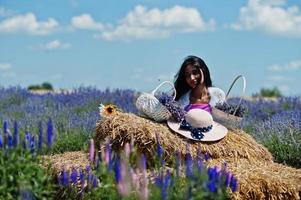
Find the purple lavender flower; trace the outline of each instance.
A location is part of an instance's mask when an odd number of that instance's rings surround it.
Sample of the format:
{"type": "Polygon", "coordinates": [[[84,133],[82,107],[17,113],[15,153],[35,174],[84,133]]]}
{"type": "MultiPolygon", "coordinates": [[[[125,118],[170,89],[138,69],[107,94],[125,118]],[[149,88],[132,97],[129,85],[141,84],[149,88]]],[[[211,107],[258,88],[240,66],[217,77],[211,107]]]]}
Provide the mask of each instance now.
{"type": "Polygon", "coordinates": [[[0,148],[4,147],[3,146],[3,138],[1,132],[0,134],[0,148]]]}
{"type": "Polygon", "coordinates": [[[126,143],[124,148],[125,154],[126,157],[129,158],[131,153],[131,148],[129,143],[126,143]]]}
{"type": "Polygon", "coordinates": [[[232,176],[232,173],[230,172],[229,171],[226,175],[225,183],[226,187],[229,187],[230,185],[231,180],[232,176]]]}
{"type": "Polygon", "coordinates": [[[100,165],[101,159],[99,156],[99,153],[96,153],[95,161],[95,165],[94,165],[96,170],[98,171],[100,165]]]}
{"type": "Polygon", "coordinates": [[[205,161],[207,161],[211,158],[210,157],[209,155],[207,151],[205,154],[205,161]]]}
{"type": "Polygon", "coordinates": [[[202,155],[200,149],[197,150],[196,164],[198,171],[199,174],[201,174],[203,167],[204,164],[202,159],[202,155]]]}
{"type": "Polygon", "coordinates": [[[47,144],[48,148],[51,148],[53,143],[53,139],[54,135],[53,130],[53,124],[51,119],[49,119],[47,126],[47,144]]]}
{"type": "Polygon", "coordinates": [[[107,165],[109,171],[113,170],[112,169],[112,162],[111,155],[112,157],[111,147],[109,142],[106,143],[105,152],[105,162],[107,165]]]}
{"type": "Polygon", "coordinates": [[[13,142],[15,147],[19,145],[19,136],[18,125],[16,121],[14,123],[14,129],[13,138],[13,142]]]}
{"type": "Polygon", "coordinates": [[[161,199],[164,200],[167,198],[167,190],[169,185],[168,184],[170,177],[167,173],[165,179],[163,177],[163,184],[161,190],[161,199]]]}
{"type": "Polygon", "coordinates": [[[157,155],[160,160],[164,151],[161,145],[160,144],[160,139],[158,135],[156,135],[157,141],[157,155]]]}
{"type": "Polygon", "coordinates": [[[231,179],[230,184],[232,192],[236,192],[238,188],[237,178],[236,180],[235,176],[232,176],[231,179]]]}
{"type": "Polygon", "coordinates": [[[155,185],[159,188],[161,188],[163,183],[163,175],[160,171],[157,176],[155,178],[155,185]]]}
{"type": "Polygon", "coordinates": [[[63,186],[67,187],[69,184],[69,174],[64,168],[61,172],[60,177],[60,182],[63,186]]]}
{"type": "Polygon", "coordinates": [[[86,169],[87,174],[89,174],[91,171],[91,167],[92,166],[88,165],[87,164],[86,169]]]}
{"type": "Polygon", "coordinates": [[[78,172],[77,172],[76,168],[73,167],[72,170],[70,177],[71,181],[75,186],[77,183],[78,172]]]}
{"type": "Polygon", "coordinates": [[[33,193],[28,189],[20,189],[20,194],[21,200],[34,200],[35,199],[33,193]]]}
{"type": "Polygon", "coordinates": [[[94,175],[93,174],[92,186],[93,188],[97,188],[98,186],[98,180],[96,176],[94,175]]]}
{"type": "Polygon", "coordinates": [[[31,138],[30,143],[30,150],[31,154],[33,154],[35,149],[35,139],[34,134],[31,138]]]}
{"type": "Polygon", "coordinates": [[[39,132],[38,145],[38,149],[40,153],[42,151],[43,143],[43,131],[42,122],[39,122],[39,132]]]}
{"type": "Polygon", "coordinates": [[[88,184],[89,186],[93,184],[93,178],[94,174],[93,173],[89,173],[87,179],[88,184]]]}
{"type": "Polygon", "coordinates": [[[172,184],[172,179],[171,175],[170,170],[167,170],[164,182],[164,184],[167,188],[168,187],[172,184]]]}
{"type": "Polygon", "coordinates": [[[122,179],[121,168],[120,158],[121,157],[117,156],[115,164],[115,169],[114,167],[115,175],[115,179],[117,183],[120,183],[122,179]]]}
{"type": "Polygon", "coordinates": [[[82,186],[83,187],[85,183],[85,175],[83,170],[81,168],[80,170],[80,182],[82,186]]]}
{"type": "Polygon", "coordinates": [[[13,148],[14,144],[13,146],[13,137],[8,131],[7,136],[7,144],[9,149],[13,148]]]}
{"type": "Polygon", "coordinates": [[[210,181],[213,180],[211,181],[216,181],[218,178],[217,168],[215,166],[214,168],[210,167],[209,167],[207,171],[207,174],[210,181]]]}
{"type": "Polygon", "coordinates": [[[90,139],[89,150],[89,158],[91,162],[94,162],[94,157],[95,151],[94,140],[92,139],[90,139]]]}
{"type": "Polygon", "coordinates": [[[24,149],[27,150],[25,149],[30,148],[30,139],[31,137],[29,132],[27,131],[25,131],[24,139],[23,144],[24,149]]]}
{"type": "Polygon", "coordinates": [[[145,171],[146,169],[146,156],[143,154],[142,154],[140,162],[140,167],[141,171],[145,171]]]}
{"type": "Polygon", "coordinates": [[[159,97],[158,98],[159,102],[163,104],[172,115],[174,119],[178,122],[180,122],[184,117],[186,113],[179,102],[175,101],[172,97],[164,93],[159,97]]]}
{"type": "Polygon", "coordinates": [[[175,153],[176,165],[176,174],[178,178],[179,176],[179,172],[180,166],[181,162],[180,164],[181,160],[180,161],[181,157],[180,159],[180,154],[178,151],[175,153]]]}
{"type": "Polygon", "coordinates": [[[4,121],[3,126],[3,132],[5,136],[8,132],[8,122],[6,121],[4,121]]]}
{"type": "Polygon", "coordinates": [[[188,178],[193,176],[193,168],[192,157],[190,153],[186,153],[185,159],[186,169],[186,173],[185,173],[188,178]]]}
{"type": "Polygon", "coordinates": [[[218,192],[217,191],[217,188],[215,182],[212,180],[207,183],[207,187],[209,190],[210,191],[214,193],[218,192]]]}

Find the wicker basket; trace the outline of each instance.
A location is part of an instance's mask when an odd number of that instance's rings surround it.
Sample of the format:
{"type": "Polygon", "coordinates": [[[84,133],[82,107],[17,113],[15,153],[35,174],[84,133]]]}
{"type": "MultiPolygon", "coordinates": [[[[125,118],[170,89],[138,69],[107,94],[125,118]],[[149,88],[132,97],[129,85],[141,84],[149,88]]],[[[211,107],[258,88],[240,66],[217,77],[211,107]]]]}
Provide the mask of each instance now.
{"type": "Polygon", "coordinates": [[[222,111],[218,109],[213,107],[212,110],[212,115],[214,120],[224,125],[229,128],[235,128],[239,127],[239,125],[242,119],[242,117],[235,116],[236,113],[240,105],[245,94],[246,86],[246,80],[244,76],[242,75],[240,75],[236,77],[230,86],[228,91],[226,95],[225,103],[227,103],[228,95],[229,97],[230,92],[237,80],[241,78],[243,81],[242,95],[241,96],[237,105],[236,109],[235,109],[233,114],[230,114],[222,111]]]}
{"type": "Polygon", "coordinates": [[[172,87],[174,91],[173,95],[173,100],[174,100],[176,95],[176,91],[173,84],[169,81],[165,81],[160,84],[152,91],[149,93],[143,93],[137,98],[136,102],[136,106],[140,113],[139,114],[144,117],[147,117],[154,120],[158,122],[161,122],[170,118],[172,115],[168,110],[155,96],[156,91],[163,85],[166,84],[170,84],[172,87]]]}

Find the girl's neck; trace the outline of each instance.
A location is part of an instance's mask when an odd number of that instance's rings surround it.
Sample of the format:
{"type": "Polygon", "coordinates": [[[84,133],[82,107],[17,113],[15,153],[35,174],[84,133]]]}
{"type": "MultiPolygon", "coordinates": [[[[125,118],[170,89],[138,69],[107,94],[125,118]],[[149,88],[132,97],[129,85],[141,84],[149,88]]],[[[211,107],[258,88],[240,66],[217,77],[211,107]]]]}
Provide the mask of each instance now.
{"type": "Polygon", "coordinates": [[[190,104],[200,103],[203,104],[208,104],[210,100],[210,96],[208,92],[208,90],[205,86],[204,84],[201,84],[191,90],[190,97],[190,104]]]}

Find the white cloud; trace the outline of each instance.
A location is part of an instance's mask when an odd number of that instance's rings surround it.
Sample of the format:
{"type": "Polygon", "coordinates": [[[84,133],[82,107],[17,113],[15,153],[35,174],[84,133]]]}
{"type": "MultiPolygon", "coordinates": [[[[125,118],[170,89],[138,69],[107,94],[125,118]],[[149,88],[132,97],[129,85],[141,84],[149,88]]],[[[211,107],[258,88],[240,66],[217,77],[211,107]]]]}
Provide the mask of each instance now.
{"type": "Polygon", "coordinates": [[[12,70],[11,72],[12,67],[11,64],[7,63],[0,63],[0,77],[4,79],[8,79],[15,78],[16,76],[16,75],[12,70]]]}
{"type": "Polygon", "coordinates": [[[0,17],[6,17],[10,16],[14,14],[14,12],[3,7],[0,7],[0,17]]]}
{"type": "Polygon", "coordinates": [[[285,5],[285,4],[287,0],[259,0],[261,4],[271,6],[280,6],[285,5]]]}
{"type": "Polygon", "coordinates": [[[47,43],[44,46],[43,44],[43,49],[49,50],[60,49],[65,49],[70,47],[71,45],[67,43],[62,43],[62,42],[58,40],[54,40],[52,41],[51,41],[47,43]]]}
{"type": "Polygon", "coordinates": [[[7,63],[0,63],[0,71],[7,71],[11,69],[11,67],[12,69],[11,64],[7,63]]]}
{"type": "Polygon", "coordinates": [[[289,63],[282,65],[277,64],[269,66],[268,69],[270,71],[279,71],[277,72],[284,71],[291,71],[301,69],[301,60],[295,60],[297,61],[293,61],[289,63]]]}
{"type": "Polygon", "coordinates": [[[8,33],[15,32],[25,32],[29,34],[36,35],[46,35],[52,32],[58,27],[58,22],[54,19],[49,17],[47,21],[38,21],[36,17],[33,13],[28,13],[24,15],[19,15],[8,18],[0,22],[0,32],[8,33]]]}
{"type": "Polygon", "coordinates": [[[207,22],[205,22],[198,10],[194,8],[190,8],[182,7],[177,5],[169,9],[161,10],[154,8],[148,10],[146,7],[138,5],[123,18],[118,25],[108,30],[106,30],[101,34],[97,37],[107,40],[123,40],[146,39],[161,38],[169,36],[172,32],[200,32],[205,31],[214,30],[215,26],[215,21],[212,19],[207,22]]]}
{"type": "Polygon", "coordinates": [[[240,14],[239,19],[237,23],[231,25],[232,28],[236,30],[245,30],[249,31],[253,30],[257,30],[265,32],[269,34],[285,36],[290,37],[301,37],[301,13],[298,7],[294,5],[286,8],[282,7],[285,5],[285,0],[249,0],[247,6],[240,8],[240,14]]]}
{"type": "Polygon", "coordinates": [[[71,22],[72,26],[78,29],[95,30],[99,30],[99,31],[103,29],[104,27],[105,26],[101,23],[95,21],[91,16],[92,15],[86,14],[81,14],[83,15],[73,17],[71,20],[71,22]]]}
{"type": "Polygon", "coordinates": [[[269,76],[268,79],[272,81],[276,81],[283,82],[281,81],[287,82],[288,81],[292,81],[292,79],[286,76],[269,76]]]}

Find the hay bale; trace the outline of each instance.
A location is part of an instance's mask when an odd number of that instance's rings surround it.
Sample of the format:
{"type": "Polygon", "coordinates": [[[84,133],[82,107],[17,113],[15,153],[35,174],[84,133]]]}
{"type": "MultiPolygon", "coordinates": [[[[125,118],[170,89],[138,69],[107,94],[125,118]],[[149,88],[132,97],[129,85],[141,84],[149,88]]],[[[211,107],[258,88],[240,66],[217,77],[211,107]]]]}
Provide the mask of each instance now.
{"type": "Polygon", "coordinates": [[[259,144],[249,135],[239,130],[230,129],[227,136],[220,141],[211,143],[195,142],[186,139],[176,133],[174,133],[163,123],[157,123],[147,119],[128,113],[117,113],[117,114],[101,120],[97,122],[95,142],[98,147],[102,146],[103,142],[107,139],[111,139],[112,147],[116,150],[120,150],[126,142],[130,142],[132,138],[140,151],[150,156],[156,149],[156,133],[160,138],[160,142],[165,151],[165,159],[168,161],[177,150],[183,155],[186,153],[186,146],[189,145],[190,151],[194,157],[199,149],[203,152],[208,152],[212,158],[209,162],[209,166],[220,165],[226,161],[230,170],[238,179],[239,187],[238,192],[231,194],[231,199],[300,199],[301,195],[301,170],[292,168],[281,164],[273,163],[273,158],[266,148],[259,144]]]}
{"type": "Polygon", "coordinates": [[[56,177],[62,170],[62,168],[70,172],[74,166],[77,169],[81,169],[79,168],[85,169],[87,165],[91,165],[87,154],[81,151],[76,151],[74,152],[67,152],[60,154],[56,154],[42,157],[43,163],[41,163],[45,166],[49,164],[50,164],[51,171],[54,177],[56,177]]]}
{"type": "Polygon", "coordinates": [[[240,159],[238,160],[229,158],[227,159],[217,159],[209,160],[209,166],[216,166],[220,165],[226,161],[229,169],[238,179],[238,192],[231,194],[231,199],[269,199],[273,200],[284,199],[297,200],[301,198],[301,170],[292,168],[284,165],[262,161],[255,163],[251,163],[246,159],[240,159]]]}
{"type": "Polygon", "coordinates": [[[199,148],[203,153],[208,152],[212,159],[225,158],[237,159],[244,158],[252,162],[258,162],[259,160],[272,162],[272,156],[265,147],[259,144],[249,135],[239,130],[229,130],[228,135],[223,139],[221,141],[208,143],[209,142],[195,142],[187,139],[178,134],[171,131],[165,123],[157,123],[130,113],[123,113],[119,112],[114,115],[98,121],[96,129],[95,143],[97,147],[101,146],[106,139],[110,139],[113,149],[118,150],[122,148],[126,142],[130,142],[132,137],[139,150],[139,151],[148,155],[152,155],[156,150],[157,141],[156,140],[156,134],[159,136],[161,144],[165,151],[165,157],[168,161],[174,154],[178,150],[183,156],[186,152],[186,148],[188,144],[191,154],[195,156],[199,148]]]}
{"type": "MultiPolygon", "coordinates": [[[[254,163],[247,159],[233,159],[229,158],[225,159],[219,158],[221,159],[211,159],[207,162],[209,166],[221,166],[226,161],[228,168],[238,179],[238,192],[232,193],[229,189],[231,199],[268,199],[275,200],[286,199],[295,200],[300,199],[301,195],[301,170],[288,167],[280,164],[263,161],[254,163]]],[[[64,166],[67,171],[71,170],[73,166],[77,168],[84,168],[90,164],[87,153],[78,151],[79,152],[66,152],[66,153],[49,156],[45,156],[44,159],[52,163],[51,167],[54,175],[58,175],[63,166],[64,166]]],[[[147,174],[151,177],[151,171],[147,174]]]]}

